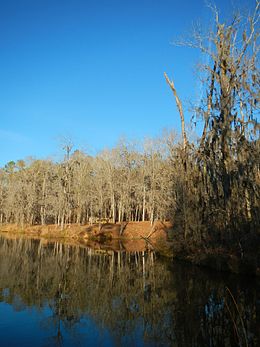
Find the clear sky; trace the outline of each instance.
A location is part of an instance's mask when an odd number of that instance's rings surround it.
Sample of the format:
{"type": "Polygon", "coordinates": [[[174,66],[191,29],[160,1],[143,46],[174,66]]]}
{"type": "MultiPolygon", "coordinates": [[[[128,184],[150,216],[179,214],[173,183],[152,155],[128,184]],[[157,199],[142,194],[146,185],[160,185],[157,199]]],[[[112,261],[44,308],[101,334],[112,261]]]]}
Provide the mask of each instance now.
{"type": "MultiPolygon", "coordinates": [[[[1,148],[0,167],[11,160],[23,159],[29,156],[40,158],[57,157],[61,137],[70,137],[75,144],[75,148],[83,148],[91,154],[103,148],[115,146],[119,137],[138,138],[157,135],[164,127],[180,129],[179,119],[174,100],[163,76],[164,71],[174,78],[177,89],[187,110],[189,106],[189,99],[198,97],[200,86],[195,77],[195,65],[202,58],[197,51],[187,48],[176,47],[170,43],[182,35],[188,36],[193,24],[199,21],[206,27],[212,18],[204,0],[57,0],[0,0],[0,144],[1,148]]],[[[223,16],[229,16],[233,8],[250,6],[254,5],[255,0],[215,0],[223,16]]]]}

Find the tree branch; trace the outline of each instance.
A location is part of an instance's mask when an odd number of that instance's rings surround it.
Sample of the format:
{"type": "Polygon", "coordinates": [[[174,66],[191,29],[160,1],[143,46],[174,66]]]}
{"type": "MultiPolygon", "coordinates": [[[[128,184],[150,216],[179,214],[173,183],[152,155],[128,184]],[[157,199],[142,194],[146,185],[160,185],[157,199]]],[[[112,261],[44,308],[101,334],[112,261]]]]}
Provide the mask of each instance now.
{"type": "Polygon", "coordinates": [[[182,133],[183,143],[183,147],[186,152],[187,144],[187,138],[185,128],[185,123],[183,109],[182,104],[177,94],[173,80],[171,82],[167,75],[168,74],[164,73],[165,78],[173,93],[175,98],[176,104],[178,108],[181,120],[182,133]]]}

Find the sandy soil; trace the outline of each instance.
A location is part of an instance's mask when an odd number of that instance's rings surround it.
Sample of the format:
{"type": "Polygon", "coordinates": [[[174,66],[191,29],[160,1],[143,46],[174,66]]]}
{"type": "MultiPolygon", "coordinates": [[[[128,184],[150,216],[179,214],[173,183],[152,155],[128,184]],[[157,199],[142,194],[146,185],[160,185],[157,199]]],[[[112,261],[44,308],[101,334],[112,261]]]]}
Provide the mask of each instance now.
{"type": "Polygon", "coordinates": [[[75,225],[77,224],[68,225],[62,231],[57,225],[47,225],[43,226],[39,225],[33,226],[24,226],[22,229],[21,226],[12,224],[0,226],[0,232],[5,233],[9,236],[17,237],[18,236],[39,238],[43,238],[47,240],[55,240],[67,243],[89,246],[96,249],[104,250],[108,249],[115,250],[122,250],[130,252],[139,251],[143,251],[148,249],[152,249],[168,255],[170,246],[168,239],[168,231],[171,230],[172,226],[169,222],[163,222],[157,221],[152,225],[148,222],[128,222],[112,224],[113,223],[86,225],[75,225]]]}

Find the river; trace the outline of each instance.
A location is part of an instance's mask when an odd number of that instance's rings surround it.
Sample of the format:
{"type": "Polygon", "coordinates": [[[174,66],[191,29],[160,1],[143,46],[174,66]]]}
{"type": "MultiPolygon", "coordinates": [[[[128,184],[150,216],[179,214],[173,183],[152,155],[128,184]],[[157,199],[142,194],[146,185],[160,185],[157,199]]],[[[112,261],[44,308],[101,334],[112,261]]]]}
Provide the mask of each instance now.
{"type": "Polygon", "coordinates": [[[0,236],[0,347],[59,346],[179,346],[183,347],[224,346],[259,346],[260,285],[257,279],[207,270],[163,258],[151,250],[127,253],[123,250],[114,251],[110,250],[105,251],[41,240],[18,238],[9,238],[0,236]]]}

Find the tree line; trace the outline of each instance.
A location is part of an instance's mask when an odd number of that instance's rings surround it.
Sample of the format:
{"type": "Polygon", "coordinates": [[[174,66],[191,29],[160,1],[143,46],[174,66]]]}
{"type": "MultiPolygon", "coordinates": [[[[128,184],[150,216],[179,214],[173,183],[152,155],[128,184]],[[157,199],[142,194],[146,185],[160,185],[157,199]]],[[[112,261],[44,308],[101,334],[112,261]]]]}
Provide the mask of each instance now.
{"type": "Polygon", "coordinates": [[[72,151],[72,147],[69,142],[65,146],[66,155],[63,161],[56,163],[50,160],[32,160],[28,162],[21,160],[16,162],[11,161],[0,170],[0,223],[37,224],[47,224],[51,223],[59,225],[63,228],[66,224],[77,223],[83,224],[103,220],[114,222],[131,221],[162,220],[169,219],[169,211],[172,204],[171,181],[172,172],[169,153],[170,146],[174,146],[172,133],[167,133],[166,135],[156,139],[147,140],[140,144],[122,142],[116,147],[110,150],[105,150],[96,156],[91,156],[79,150],[72,151]]]}

